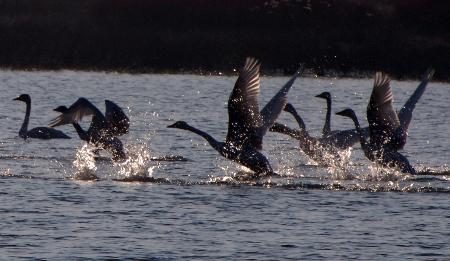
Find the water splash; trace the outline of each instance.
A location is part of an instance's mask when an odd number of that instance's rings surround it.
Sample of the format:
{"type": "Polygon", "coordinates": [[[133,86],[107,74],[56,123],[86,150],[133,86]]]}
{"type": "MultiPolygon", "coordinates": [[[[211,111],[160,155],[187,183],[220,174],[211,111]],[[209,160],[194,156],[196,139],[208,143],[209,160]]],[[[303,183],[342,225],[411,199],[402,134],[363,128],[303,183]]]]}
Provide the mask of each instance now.
{"type": "Polygon", "coordinates": [[[96,180],[99,178],[96,174],[97,167],[95,163],[95,159],[94,148],[90,145],[86,143],[82,147],[77,149],[75,160],[73,161],[73,165],[76,169],[76,171],[72,177],[73,179],[82,180],[96,180]]]}
{"type": "Polygon", "coordinates": [[[372,165],[369,165],[367,171],[364,172],[358,175],[357,178],[364,181],[379,182],[394,182],[401,181],[406,179],[410,176],[397,170],[389,168],[386,168],[376,164],[371,164],[372,165]]]}
{"type": "Polygon", "coordinates": [[[327,168],[327,171],[330,175],[332,179],[339,180],[349,180],[354,179],[354,175],[349,171],[352,164],[350,157],[352,153],[352,147],[349,148],[345,150],[341,150],[337,151],[338,155],[338,157],[337,157],[330,155],[327,159],[330,164],[327,168]]]}
{"type": "Polygon", "coordinates": [[[156,163],[156,165],[148,166],[151,158],[150,149],[148,145],[144,142],[140,142],[139,144],[127,144],[125,148],[127,156],[128,158],[124,161],[113,164],[118,168],[117,172],[118,178],[123,178],[130,179],[134,178],[139,179],[152,177],[155,168],[159,167],[159,163],[156,163]]]}
{"type": "Polygon", "coordinates": [[[1,173],[1,176],[12,176],[12,174],[10,168],[6,168],[8,169],[2,169],[0,173],[1,173]]]}

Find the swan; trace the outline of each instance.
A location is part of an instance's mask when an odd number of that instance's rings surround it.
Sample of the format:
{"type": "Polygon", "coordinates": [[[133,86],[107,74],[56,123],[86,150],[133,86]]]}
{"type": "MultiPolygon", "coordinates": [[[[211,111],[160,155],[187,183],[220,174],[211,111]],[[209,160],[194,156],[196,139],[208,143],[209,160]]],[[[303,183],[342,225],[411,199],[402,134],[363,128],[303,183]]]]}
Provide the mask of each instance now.
{"type": "Polygon", "coordinates": [[[434,74],[434,69],[429,69],[414,92],[402,108],[399,113],[396,113],[393,107],[393,94],[390,85],[390,78],[385,74],[378,72],[375,74],[374,85],[367,109],[367,117],[369,122],[370,142],[367,142],[365,138],[361,135],[361,129],[356,115],[352,109],[346,109],[337,113],[337,115],[348,117],[352,119],[360,136],[360,142],[366,157],[372,161],[387,167],[392,167],[400,169],[404,173],[416,174],[416,170],[411,165],[406,157],[397,151],[403,148],[406,142],[408,128],[412,118],[412,113],[416,104],[424,92],[426,86],[434,74]]]}
{"type": "Polygon", "coordinates": [[[122,160],[126,158],[122,142],[115,136],[120,136],[129,132],[129,119],[118,105],[111,101],[105,100],[106,111],[104,116],[101,111],[85,98],[80,98],[68,108],[64,106],[59,106],[54,110],[62,113],[50,122],[50,127],[68,124],[72,124],[76,130],[81,140],[87,141],[95,146],[109,151],[112,155],[114,160],[122,160]],[[84,116],[88,116],[92,114],[92,120],[89,128],[86,132],[78,123],[84,116]]]}
{"type": "Polygon", "coordinates": [[[19,131],[19,136],[24,139],[30,138],[47,139],[69,139],[71,138],[62,132],[62,131],[51,128],[45,127],[38,127],[28,130],[28,127],[31,110],[31,97],[27,94],[21,94],[21,95],[13,99],[14,100],[22,101],[26,103],[26,112],[24,120],[20,130],[19,131]]]}
{"type": "Polygon", "coordinates": [[[398,168],[402,173],[416,174],[416,171],[411,165],[406,157],[395,150],[390,149],[381,147],[375,142],[373,142],[375,138],[370,137],[370,142],[367,141],[364,135],[361,130],[359,122],[355,113],[353,110],[348,108],[335,114],[347,117],[352,119],[354,123],[359,136],[361,147],[366,157],[370,160],[385,167],[394,168],[398,168]]]}
{"type": "Polygon", "coordinates": [[[268,160],[260,151],[262,148],[262,140],[268,129],[272,126],[284,107],[287,101],[287,95],[296,78],[301,73],[299,69],[290,79],[267,104],[261,111],[259,111],[258,98],[260,87],[260,65],[259,61],[253,58],[247,58],[244,67],[241,69],[237,80],[228,101],[228,113],[229,119],[227,136],[225,142],[219,142],[207,133],[189,125],[184,121],[178,121],[167,127],[181,129],[193,132],[201,136],[221,155],[226,158],[236,162],[252,170],[256,176],[265,175],[271,175],[275,174],[268,160]]]}
{"type": "Polygon", "coordinates": [[[370,133],[370,137],[374,139],[374,143],[397,150],[403,149],[407,138],[409,125],[412,119],[412,113],[417,103],[423,94],[428,83],[434,74],[434,69],[428,69],[417,88],[398,113],[395,110],[393,106],[393,93],[390,84],[390,80],[389,76],[380,72],[376,72],[374,85],[367,109],[367,118],[369,123],[370,133]]]}
{"type": "MultiPolygon", "coordinates": [[[[342,150],[344,150],[351,147],[359,141],[359,135],[355,129],[345,130],[339,130],[331,131],[331,116],[332,98],[330,92],[324,92],[314,97],[325,99],[327,103],[327,106],[325,122],[322,132],[321,142],[330,144],[342,150]]],[[[367,138],[369,135],[369,129],[370,128],[366,127],[361,129],[363,133],[367,138]]]]}
{"type": "Polygon", "coordinates": [[[285,106],[284,111],[289,112],[295,119],[299,125],[299,129],[292,129],[284,125],[279,123],[275,123],[270,129],[270,131],[275,132],[281,133],[289,136],[295,139],[299,140],[299,146],[302,151],[311,159],[315,161],[318,165],[325,166],[336,165],[336,163],[342,160],[339,154],[339,149],[329,143],[321,141],[323,139],[316,138],[311,136],[306,129],[305,123],[295,109],[292,104],[288,103],[285,106]]]}

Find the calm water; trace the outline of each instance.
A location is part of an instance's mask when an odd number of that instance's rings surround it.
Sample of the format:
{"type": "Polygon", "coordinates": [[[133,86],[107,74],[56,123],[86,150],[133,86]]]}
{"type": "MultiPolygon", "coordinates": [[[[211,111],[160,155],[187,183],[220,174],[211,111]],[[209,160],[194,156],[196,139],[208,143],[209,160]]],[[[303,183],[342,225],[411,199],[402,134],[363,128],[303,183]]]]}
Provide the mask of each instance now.
{"type": "MultiPolygon", "coordinates": [[[[430,174],[413,177],[376,168],[364,158],[358,145],[354,148],[346,171],[317,167],[296,149],[297,142],[282,135],[270,133],[264,139],[264,152],[282,178],[238,183],[233,177],[244,172],[239,166],[222,158],[203,140],[194,134],[165,127],[177,120],[185,120],[221,140],[226,136],[227,116],[226,103],[236,77],[179,75],[135,75],[75,72],[22,72],[0,71],[0,86],[2,102],[0,113],[0,258],[6,260],[26,258],[61,259],[99,259],[120,258],[160,260],[200,259],[205,260],[316,260],[379,259],[447,260],[450,255],[450,176],[448,172],[450,141],[448,137],[450,106],[448,102],[450,85],[432,82],[416,108],[404,153],[415,167],[430,174]],[[96,163],[82,157],[84,149],[71,125],[59,128],[72,136],[72,140],[23,140],[17,137],[25,112],[25,104],[11,99],[22,93],[29,93],[33,99],[30,127],[45,126],[57,114],[51,110],[59,105],[69,105],[83,95],[104,111],[104,99],[110,99],[127,109],[132,125],[130,133],[122,138],[134,162],[114,165],[105,152],[96,163]],[[98,176],[98,181],[77,181],[84,165],[98,176]],[[131,175],[152,176],[155,182],[118,182],[131,175]],[[168,155],[183,156],[187,161],[157,161],[151,160],[168,155]]],[[[372,79],[300,78],[288,97],[302,115],[312,133],[319,136],[324,120],[325,101],[313,97],[326,89],[333,93],[333,112],[349,106],[355,109],[361,121],[365,122],[365,110],[372,87],[372,79]]],[[[414,81],[392,82],[396,108],[400,107],[418,84],[414,81]]],[[[261,104],[265,103],[287,79],[283,77],[262,77],[261,104]]],[[[333,115],[332,129],[352,128],[351,120],[333,115]]],[[[283,114],[279,121],[294,127],[293,119],[283,114]]]]}

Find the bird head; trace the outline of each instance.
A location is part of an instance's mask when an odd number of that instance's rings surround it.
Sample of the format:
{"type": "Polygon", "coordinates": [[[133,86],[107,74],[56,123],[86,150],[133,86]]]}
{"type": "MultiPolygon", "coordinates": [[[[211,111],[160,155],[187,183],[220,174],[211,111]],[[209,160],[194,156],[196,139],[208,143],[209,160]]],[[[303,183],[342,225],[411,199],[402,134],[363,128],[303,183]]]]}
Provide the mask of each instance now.
{"type": "Polygon", "coordinates": [[[288,103],[287,103],[284,108],[284,111],[289,112],[295,112],[295,109],[292,104],[288,103]]]}
{"type": "Polygon", "coordinates": [[[175,123],[168,126],[166,127],[170,128],[173,128],[186,129],[189,125],[184,121],[179,121],[175,122],[175,123]]]}
{"type": "Polygon", "coordinates": [[[327,99],[327,100],[331,98],[331,94],[328,92],[322,92],[321,94],[314,96],[320,98],[327,99]]]}
{"type": "Polygon", "coordinates": [[[348,108],[346,109],[345,109],[341,111],[336,113],[336,115],[338,115],[351,118],[356,117],[355,113],[352,109],[348,108]]]}
{"type": "Polygon", "coordinates": [[[68,109],[66,106],[58,106],[58,107],[54,109],[54,111],[62,113],[66,112],[68,109]]]}
{"type": "Polygon", "coordinates": [[[22,101],[28,103],[32,102],[31,101],[31,99],[29,95],[27,94],[21,94],[21,95],[13,99],[13,100],[17,100],[22,101]]]}

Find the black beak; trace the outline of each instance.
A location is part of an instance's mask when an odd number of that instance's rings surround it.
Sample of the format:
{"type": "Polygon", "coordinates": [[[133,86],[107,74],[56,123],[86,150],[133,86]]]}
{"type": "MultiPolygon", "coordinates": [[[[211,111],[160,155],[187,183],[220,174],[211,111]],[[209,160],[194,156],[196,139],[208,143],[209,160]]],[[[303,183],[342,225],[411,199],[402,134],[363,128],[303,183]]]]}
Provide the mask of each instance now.
{"type": "Polygon", "coordinates": [[[345,116],[347,115],[343,112],[345,111],[339,111],[341,112],[337,112],[336,115],[345,116]]]}
{"type": "Polygon", "coordinates": [[[317,95],[314,97],[321,98],[327,98],[325,97],[321,94],[317,95]]]}

